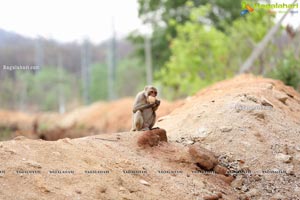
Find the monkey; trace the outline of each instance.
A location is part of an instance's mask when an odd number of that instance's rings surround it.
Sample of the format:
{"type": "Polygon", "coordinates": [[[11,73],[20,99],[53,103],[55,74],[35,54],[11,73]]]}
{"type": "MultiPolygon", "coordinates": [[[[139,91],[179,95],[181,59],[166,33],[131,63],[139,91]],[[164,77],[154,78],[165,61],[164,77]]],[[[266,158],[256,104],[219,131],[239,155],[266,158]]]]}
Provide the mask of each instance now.
{"type": "Polygon", "coordinates": [[[152,86],[146,86],[143,91],[139,92],[136,96],[133,106],[133,118],[132,127],[131,131],[150,130],[152,129],[155,123],[156,117],[156,111],[158,108],[160,104],[160,100],[157,100],[156,97],[158,93],[156,88],[152,86]]]}

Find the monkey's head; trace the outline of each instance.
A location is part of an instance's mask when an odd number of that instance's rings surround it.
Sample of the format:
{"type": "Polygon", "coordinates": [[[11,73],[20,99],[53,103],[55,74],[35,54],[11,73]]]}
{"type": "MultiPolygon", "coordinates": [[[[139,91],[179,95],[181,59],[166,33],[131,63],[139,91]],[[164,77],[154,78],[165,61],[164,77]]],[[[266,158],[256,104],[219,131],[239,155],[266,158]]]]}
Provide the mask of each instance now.
{"type": "Polygon", "coordinates": [[[156,88],[153,86],[146,86],[144,89],[145,96],[147,97],[147,101],[152,104],[153,103],[155,103],[157,94],[158,93],[156,88]]]}

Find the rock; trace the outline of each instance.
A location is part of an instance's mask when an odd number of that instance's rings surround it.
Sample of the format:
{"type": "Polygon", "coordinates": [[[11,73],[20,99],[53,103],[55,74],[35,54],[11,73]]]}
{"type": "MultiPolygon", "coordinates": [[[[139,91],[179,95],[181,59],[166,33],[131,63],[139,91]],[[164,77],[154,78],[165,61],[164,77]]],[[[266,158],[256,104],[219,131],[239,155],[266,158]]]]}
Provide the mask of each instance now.
{"type": "Polygon", "coordinates": [[[279,193],[277,193],[271,197],[270,200],[282,200],[286,199],[286,197],[279,193]]]}
{"type": "Polygon", "coordinates": [[[139,181],[139,182],[144,185],[149,186],[151,185],[146,181],[142,179],[139,181]]]}
{"type": "Polygon", "coordinates": [[[271,84],[267,84],[266,87],[268,89],[273,89],[273,85],[271,84]]]}
{"type": "Polygon", "coordinates": [[[197,137],[205,138],[206,137],[212,132],[210,131],[206,128],[202,127],[201,127],[197,129],[197,137]]]}
{"type": "Polygon", "coordinates": [[[168,142],[166,131],[167,130],[161,129],[154,129],[150,131],[153,131],[151,132],[159,136],[159,141],[166,142],[168,142]]]}
{"type": "Polygon", "coordinates": [[[259,191],[257,189],[253,188],[249,190],[246,194],[248,197],[252,197],[259,196],[261,195],[259,191]]]}
{"type": "Polygon", "coordinates": [[[9,153],[12,154],[17,154],[17,152],[15,150],[11,149],[4,148],[4,151],[9,153]]]}
{"type": "Polygon", "coordinates": [[[256,103],[258,102],[258,100],[255,96],[249,95],[246,94],[245,97],[246,95],[246,99],[252,101],[256,103]]]}
{"type": "Polygon", "coordinates": [[[228,170],[227,168],[220,165],[216,165],[213,170],[218,174],[226,175],[228,170]]]}
{"type": "Polygon", "coordinates": [[[223,132],[229,132],[233,129],[232,128],[231,126],[223,126],[225,127],[221,127],[220,130],[223,132]]]}
{"type": "Polygon", "coordinates": [[[273,107],[274,106],[270,103],[271,102],[266,99],[266,98],[262,98],[261,100],[261,104],[264,106],[269,106],[273,107]]]}
{"type": "Polygon", "coordinates": [[[68,144],[72,144],[71,139],[69,138],[63,138],[65,139],[61,139],[61,141],[68,144]]]}
{"type": "Polygon", "coordinates": [[[163,129],[155,129],[151,130],[143,132],[141,136],[139,136],[137,142],[138,146],[143,147],[151,146],[150,147],[156,146],[160,143],[158,142],[167,142],[167,138],[166,131],[163,129]]]}
{"type": "Polygon", "coordinates": [[[234,179],[234,177],[232,176],[225,176],[220,174],[216,174],[216,177],[220,179],[226,183],[230,185],[234,179]]]}
{"type": "Polygon", "coordinates": [[[204,195],[203,200],[216,200],[221,199],[217,196],[219,195],[213,194],[211,195],[205,196],[204,195]]]}
{"type": "Polygon", "coordinates": [[[77,189],[74,191],[78,194],[82,194],[83,193],[79,190],[77,189]]]}
{"type": "Polygon", "coordinates": [[[24,140],[28,139],[24,136],[18,136],[14,138],[12,139],[14,140],[24,140]]]}
{"type": "Polygon", "coordinates": [[[44,193],[49,193],[50,191],[47,187],[43,186],[40,186],[39,189],[44,193]]]}
{"type": "Polygon", "coordinates": [[[126,188],[125,188],[121,186],[119,189],[121,191],[126,191],[126,188]]]}
{"type": "Polygon", "coordinates": [[[288,97],[285,93],[277,91],[273,91],[273,96],[277,99],[284,104],[286,104],[286,99],[287,101],[288,97]]]}
{"type": "Polygon", "coordinates": [[[245,192],[249,191],[249,188],[245,185],[243,185],[241,189],[244,193],[245,192]]]}
{"type": "Polygon", "coordinates": [[[138,146],[143,147],[144,147],[151,146],[149,147],[157,146],[159,143],[159,136],[155,134],[153,134],[150,132],[147,131],[145,132],[139,137],[137,142],[138,146]]]}
{"type": "Polygon", "coordinates": [[[276,154],[275,157],[276,159],[285,163],[290,163],[292,159],[292,156],[280,153],[278,154],[276,154]]]}
{"type": "Polygon", "coordinates": [[[198,145],[194,144],[189,147],[189,154],[190,154],[193,161],[195,163],[200,167],[203,169],[208,170],[212,170],[218,163],[218,161],[215,156],[214,153],[206,149],[201,147],[198,145]]]}
{"type": "Polygon", "coordinates": [[[101,193],[105,193],[107,189],[106,187],[101,187],[103,186],[99,187],[100,194],[101,193]]]}
{"type": "Polygon", "coordinates": [[[190,145],[194,144],[195,142],[191,140],[188,140],[184,142],[185,144],[190,145]]]}
{"type": "Polygon", "coordinates": [[[300,162],[300,153],[296,153],[296,154],[294,158],[296,161],[300,162]]]}
{"type": "Polygon", "coordinates": [[[38,163],[34,161],[29,160],[25,162],[27,163],[26,164],[32,167],[37,168],[42,168],[42,166],[38,163]]]}
{"type": "Polygon", "coordinates": [[[237,189],[241,189],[244,182],[243,178],[241,177],[243,176],[238,176],[231,184],[232,187],[237,189]]]}
{"type": "Polygon", "coordinates": [[[290,166],[287,166],[285,170],[288,175],[294,175],[295,174],[294,167],[293,165],[288,165],[290,166]]]}

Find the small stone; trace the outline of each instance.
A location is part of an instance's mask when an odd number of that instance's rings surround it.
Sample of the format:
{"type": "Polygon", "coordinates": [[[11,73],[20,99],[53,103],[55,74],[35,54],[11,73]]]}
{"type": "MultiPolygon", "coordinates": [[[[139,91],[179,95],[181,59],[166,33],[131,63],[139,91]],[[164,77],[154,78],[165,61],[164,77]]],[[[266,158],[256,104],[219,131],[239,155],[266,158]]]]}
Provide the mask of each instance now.
{"type": "Polygon", "coordinates": [[[232,128],[231,126],[223,126],[225,127],[221,127],[220,130],[223,132],[229,132],[233,129],[232,128]]]}
{"type": "Polygon", "coordinates": [[[273,91],[273,96],[277,99],[284,104],[286,104],[286,99],[287,101],[288,97],[285,93],[277,91],[273,91]]]}
{"type": "Polygon", "coordinates": [[[12,154],[17,154],[17,152],[15,150],[9,149],[4,148],[4,151],[9,153],[12,154]]]}
{"type": "Polygon", "coordinates": [[[24,140],[28,139],[24,136],[18,136],[13,139],[14,140],[24,140]]]}
{"type": "Polygon", "coordinates": [[[292,159],[292,156],[280,153],[275,156],[276,159],[285,163],[290,163],[292,159]]]}
{"type": "Polygon", "coordinates": [[[42,168],[42,167],[38,162],[34,161],[27,161],[26,164],[32,167],[37,168],[42,168]]]}
{"type": "Polygon", "coordinates": [[[105,193],[107,189],[108,188],[102,187],[100,187],[99,190],[101,193],[105,193]]]}
{"type": "Polygon", "coordinates": [[[205,197],[204,195],[203,200],[218,200],[219,199],[218,195],[214,194],[206,196],[205,197]]]}
{"type": "Polygon", "coordinates": [[[267,84],[266,87],[268,89],[273,89],[273,85],[271,84],[267,84]]]}
{"type": "Polygon", "coordinates": [[[126,191],[126,189],[125,188],[121,186],[119,189],[121,191],[126,191]]]}
{"type": "Polygon", "coordinates": [[[189,153],[191,156],[193,160],[193,162],[197,164],[197,166],[198,166],[205,170],[212,170],[218,163],[218,161],[215,156],[214,153],[198,145],[194,144],[189,147],[189,153]]]}
{"type": "Polygon", "coordinates": [[[81,194],[83,193],[79,190],[75,190],[75,191],[77,194],[81,194]]]}
{"type": "Polygon", "coordinates": [[[249,188],[245,185],[243,185],[241,189],[244,193],[245,192],[249,191],[249,188]]]}
{"type": "Polygon", "coordinates": [[[289,166],[285,169],[286,173],[290,175],[294,175],[295,174],[294,170],[294,166],[292,165],[289,166]]]}
{"type": "Polygon", "coordinates": [[[254,188],[251,189],[245,194],[249,197],[253,197],[261,195],[260,194],[258,190],[254,188]]]}
{"type": "Polygon", "coordinates": [[[71,141],[71,139],[69,138],[65,138],[60,140],[65,143],[72,144],[71,141]]]}
{"type": "Polygon", "coordinates": [[[244,182],[243,178],[241,177],[243,176],[238,176],[231,184],[232,187],[237,189],[241,189],[244,182]]]}
{"type": "Polygon", "coordinates": [[[273,107],[273,105],[269,102],[271,101],[266,100],[268,99],[262,98],[261,103],[263,106],[269,106],[273,107]]]}
{"type": "Polygon", "coordinates": [[[218,174],[226,175],[228,170],[227,168],[219,165],[216,165],[213,170],[218,174]]]}
{"type": "Polygon", "coordinates": [[[208,128],[201,127],[197,129],[197,136],[200,137],[204,138],[208,136],[208,135],[212,132],[207,129],[208,128]]]}
{"type": "Polygon", "coordinates": [[[295,157],[293,158],[296,160],[299,162],[300,162],[300,153],[296,153],[295,157]]]}
{"type": "Polygon", "coordinates": [[[151,185],[146,181],[141,179],[139,182],[144,185],[149,186],[151,185]]]}
{"type": "Polygon", "coordinates": [[[191,140],[188,140],[184,143],[190,145],[191,145],[195,143],[195,142],[191,140]]]}
{"type": "Polygon", "coordinates": [[[286,198],[286,197],[279,193],[277,193],[271,197],[270,200],[282,200],[286,198]]]}

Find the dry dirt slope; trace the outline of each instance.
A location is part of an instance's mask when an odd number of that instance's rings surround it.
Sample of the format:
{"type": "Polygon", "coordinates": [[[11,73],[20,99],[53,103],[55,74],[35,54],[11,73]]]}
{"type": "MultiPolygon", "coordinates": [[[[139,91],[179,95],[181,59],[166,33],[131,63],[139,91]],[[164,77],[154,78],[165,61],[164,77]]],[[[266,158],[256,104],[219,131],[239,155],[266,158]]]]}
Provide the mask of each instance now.
{"type": "Polygon", "coordinates": [[[300,137],[300,97],[297,92],[277,81],[249,76],[241,76],[234,79],[219,83],[200,92],[168,116],[161,118],[157,125],[167,130],[170,142],[153,148],[141,149],[136,144],[136,138],[140,133],[121,133],[105,134],[76,139],[65,139],[53,142],[20,138],[0,143],[0,199],[152,199],[198,199],[216,192],[221,192],[224,199],[232,200],[239,199],[300,199],[299,167],[300,151],[299,141],[300,137]],[[193,143],[208,148],[217,154],[221,163],[233,170],[245,170],[253,172],[236,174],[236,180],[230,185],[221,180],[215,175],[192,174],[196,167],[189,159],[187,152],[188,145],[193,143]],[[73,170],[75,174],[49,174],[49,170],[73,170]],[[147,170],[148,174],[124,174],[122,170],[147,170]],[[109,170],[110,174],[87,174],[84,170],[109,170]],[[182,170],[182,173],[172,174],[159,174],[157,170],[182,170]],[[260,174],[261,170],[270,170],[283,173],[277,174],[260,174]],[[40,174],[29,174],[15,173],[25,171],[40,171],[40,174]]]}
{"type": "Polygon", "coordinates": [[[232,159],[232,167],[248,169],[259,174],[262,170],[280,170],[288,172],[277,175],[268,173],[261,175],[238,176],[239,182],[236,181],[232,184],[237,188],[237,192],[245,193],[254,199],[269,199],[274,196],[283,199],[300,199],[300,94],[290,87],[285,86],[282,82],[248,75],[243,75],[230,80],[221,82],[201,91],[193,97],[184,105],[177,109],[168,116],[161,118],[157,124],[160,127],[166,129],[170,140],[182,143],[189,144],[197,142],[202,146],[211,150],[226,159],[232,159]]]}
{"type": "Polygon", "coordinates": [[[0,143],[0,156],[1,162],[0,169],[6,171],[0,175],[0,199],[6,200],[38,199],[64,199],[68,200],[81,199],[85,200],[92,199],[109,199],[113,200],[124,199],[137,199],[156,200],[161,199],[165,200],[170,199],[178,200],[187,199],[203,199],[199,197],[219,192],[223,194],[224,199],[237,199],[238,197],[229,185],[213,176],[209,176],[202,174],[191,174],[195,168],[193,164],[188,162],[187,150],[182,146],[178,144],[163,144],[154,148],[141,149],[136,144],[136,138],[139,133],[126,133],[103,134],[100,139],[94,139],[100,137],[100,135],[76,139],[64,139],[53,142],[52,141],[32,140],[20,136],[13,140],[0,143]],[[146,170],[148,174],[125,174],[122,170],[146,170]],[[53,170],[65,170],[74,171],[74,174],[49,174],[53,170]],[[91,171],[94,170],[109,171],[109,174],[86,174],[85,170],[91,171]],[[159,174],[157,170],[172,170],[182,171],[182,173],[171,172],[174,174],[159,174]],[[26,173],[32,173],[39,170],[39,174],[23,174],[26,173]]]}

